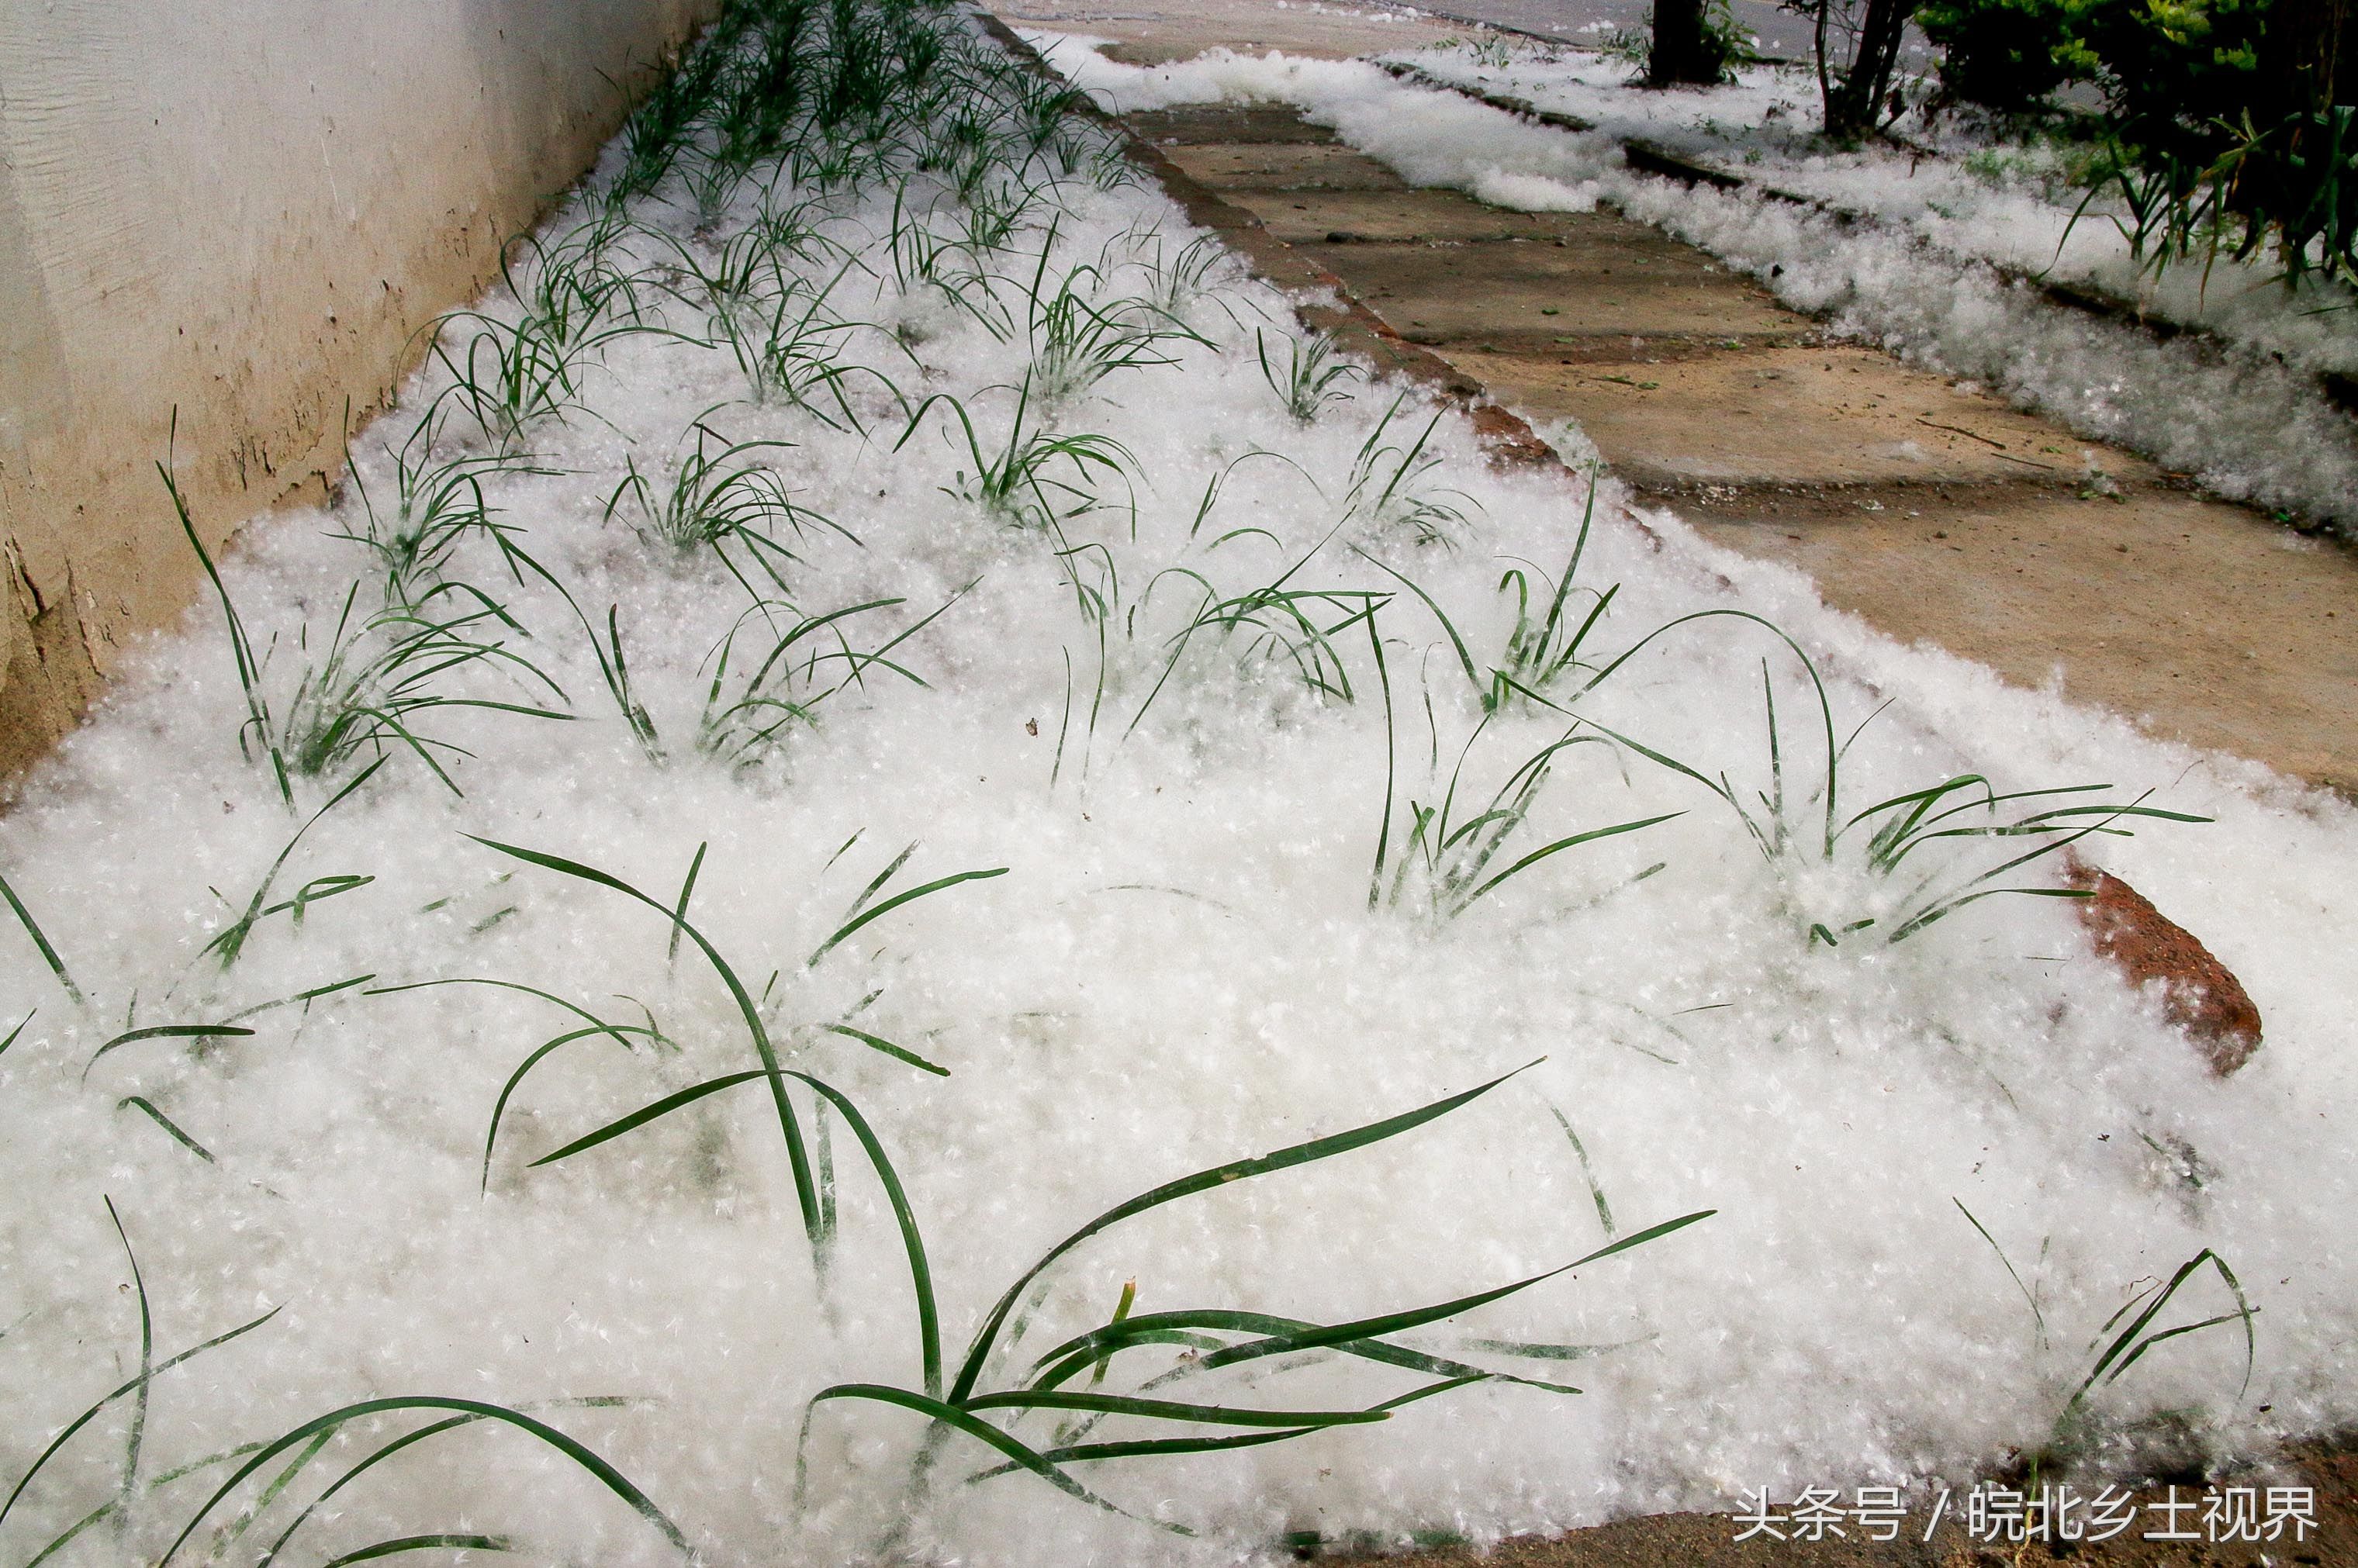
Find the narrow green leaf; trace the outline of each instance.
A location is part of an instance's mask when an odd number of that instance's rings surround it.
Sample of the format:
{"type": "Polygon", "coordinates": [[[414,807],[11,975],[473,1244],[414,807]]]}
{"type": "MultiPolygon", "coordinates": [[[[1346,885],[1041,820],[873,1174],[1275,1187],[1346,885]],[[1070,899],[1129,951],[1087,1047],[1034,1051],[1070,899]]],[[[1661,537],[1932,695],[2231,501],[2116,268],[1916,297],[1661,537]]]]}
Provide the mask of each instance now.
{"type": "Polygon", "coordinates": [[[82,1074],[84,1081],[98,1060],[119,1047],[145,1040],[162,1038],[200,1039],[253,1036],[256,1032],[245,1027],[224,1024],[170,1024],[135,1029],[109,1039],[94,1053],[82,1074]]]}
{"type": "Polygon", "coordinates": [[[951,1076],[950,1070],[937,1065],[916,1054],[871,1033],[843,1024],[831,1022],[818,1026],[823,1030],[858,1041],[882,1053],[909,1064],[929,1073],[945,1077],[951,1076]]]}
{"type": "Polygon", "coordinates": [[[821,945],[806,962],[806,968],[814,966],[830,951],[863,926],[901,905],[963,882],[990,879],[1006,874],[1010,868],[1001,868],[966,871],[938,879],[884,900],[855,916],[841,926],[821,945]]]}
{"type": "MultiPolygon", "coordinates": [[[[1144,1519],[1089,1490],[1020,1440],[972,1415],[958,1405],[892,1387],[874,1384],[841,1384],[824,1389],[811,1400],[810,1410],[829,1400],[860,1399],[897,1406],[926,1416],[998,1451],[1019,1467],[1043,1478],[1066,1495],[1098,1509],[1185,1536],[1195,1532],[1170,1521],[1144,1519]]],[[[798,1455],[797,1497],[802,1497],[805,1478],[798,1455]]]]}
{"type": "Polygon", "coordinates": [[[71,1000],[79,1003],[86,1000],[70,977],[62,959],[46,936],[29,911],[5,877],[0,877],[0,898],[4,898],[48,965],[71,1000]]]}
{"type": "Polygon", "coordinates": [[[1167,1203],[1237,1181],[1328,1158],[1394,1137],[1447,1114],[1493,1089],[1534,1064],[1405,1113],[1276,1151],[1269,1154],[1213,1167],[1161,1185],[1106,1211],[1055,1245],[1011,1286],[980,1326],[949,1396],[954,1404],[969,1396],[1008,1314],[1031,1281],[1072,1249],[1113,1225],[1167,1203]]]}
{"type": "Polygon", "coordinates": [[[169,1357],[110,1391],[64,1427],[27,1469],[5,1501],[0,1501],[0,1520],[4,1520],[36,1476],[77,1433],[114,1400],[144,1389],[157,1378],[182,1363],[254,1330],[276,1316],[282,1307],[275,1307],[254,1319],[169,1357]]]}
{"type": "Polygon", "coordinates": [[[135,1108],[144,1113],[178,1142],[208,1163],[217,1163],[216,1157],[178,1125],[145,1097],[133,1095],[117,1101],[116,1109],[135,1108]]]}
{"type": "Polygon", "coordinates": [[[378,1414],[412,1411],[444,1411],[474,1414],[510,1425],[562,1454],[661,1531],[683,1556],[692,1555],[686,1535],[644,1492],[600,1456],[564,1433],[518,1411],[477,1400],[431,1396],[394,1396],[348,1405],[302,1423],[259,1450],[209,1498],[158,1560],[157,1568],[164,1568],[226,1498],[277,1454],[316,1437],[330,1436],[350,1423],[378,1414]]]}
{"type": "Polygon", "coordinates": [[[338,1556],[322,1564],[322,1568],[347,1568],[347,1565],[420,1550],[481,1551],[504,1552],[514,1549],[510,1538],[479,1534],[453,1533],[413,1536],[384,1541],[338,1556]]]}

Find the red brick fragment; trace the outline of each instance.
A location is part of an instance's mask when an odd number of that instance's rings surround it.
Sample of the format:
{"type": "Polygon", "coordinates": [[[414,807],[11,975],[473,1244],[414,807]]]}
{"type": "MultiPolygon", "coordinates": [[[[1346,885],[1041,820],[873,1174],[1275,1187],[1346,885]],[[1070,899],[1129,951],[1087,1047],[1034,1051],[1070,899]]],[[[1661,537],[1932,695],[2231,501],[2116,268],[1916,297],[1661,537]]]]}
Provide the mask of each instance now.
{"type": "Polygon", "coordinates": [[[2262,1022],[2259,1011],[2241,982],[2192,935],[2161,914],[2150,902],[2123,881],[2071,857],[2065,869],[2069,884],[2093,893],[2076,906],[2099,955],[2110,960],[2134,986],[2160,983],[2165,1015],[2186,1033],[2216,1076],[2224,1076],[2239,1069],[2262,1044],[2262,1022]]]}

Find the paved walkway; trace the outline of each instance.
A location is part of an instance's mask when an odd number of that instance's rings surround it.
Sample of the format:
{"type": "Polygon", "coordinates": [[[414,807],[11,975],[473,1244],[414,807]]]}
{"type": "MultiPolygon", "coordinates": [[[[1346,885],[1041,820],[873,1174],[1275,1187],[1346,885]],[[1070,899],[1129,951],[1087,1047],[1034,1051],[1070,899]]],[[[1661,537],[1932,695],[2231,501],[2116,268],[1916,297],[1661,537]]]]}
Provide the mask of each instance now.
{"type": "MultiPolygon", "coordinates": [[[[1866,350],[1824,342],[1813,324],[1695,250],[1610,213],[1568,216],[1503,212],[1449,192],[1418,190],[1282,107],[1206,104],[1130,117],[1189,212],[1289,289],[1339,277],[1350,297],[1303,316],[1381,365],[1424,377],[1462,396],[1486,394],[1530,420],[1576,419],[1622,479],[1734,549],[1805,568],[1828,600],[1901,638],[1930,640],[2029,684],[2059,676],[2071,694],[2133,716],[2153,731],[2258,759],[2285,772],[2358,795],[2358,554],[2305,541],[2268,519],[2195,495],[2149,464],[1866,350]]],[[[1302,1553],[1336,1563],[1433,1568],[1646,1568],[1778,1563],[1793,1568],[1980,1568],[2070,1561],[2085,1568],[2152,1568],[2194,1561],[2232,1568],[2288,1562],[2358,1567],[2358,1455],[2331,1445],[2288,1456],[2270,1482],[2313,1485],[2321,1532],[2293,1547],[2203,1543],[2196,1559],[2176,1542],[1986,1546],[1919,1516],[1889,1544],[1853,1537],[1736,1542],[1728,1516],[1683,1514],[1633,1519],[1552,1539],[1360,1558],[1344,1542],[1303,1543],[1302,1553]]],[[[1009,20],[1118,38],[1117,56],[1140,63],[1189,57],[1217,44],[1339,57],[1425,41],[1450,26],[1311,4],[1167,0],[1086,7],[1077,0],[1022,0],[1009,20]]],[[[1476,409],[1476,423],[1511,452],[1518,431],[1476,409]]]]}
{"type": "MultiPolygon", "coordinates": [[[[2071,696],[2128,715],[2154,733],[2258,760],[2294,776],[2358,795],[2358,554],[2198,494],[2148,463],[1865,349],[1823,342],[1814,324],[1694,249],[1609,212],[1569,216],[1508,213],[1452,192],[1420,190],[1285,110],[1213,104],[1132,116],[1131,124],[1182,171],[1260,222],[1268,235],[1339,277],[1361,303],[1532,421],[1576,419],[1620,477],[1728,546],[1807,570],[1827,600],[1905,640],[1928,640],[2032,687],[2059,676],[2071,696]]],[[[1166,0],[1088,9],[1072,0],[1028,0],[1007,12],[1015,23],[1120,37],[1116,56],[1141,62],[1187,57],[1219,42],[1336,56],[1414,44],[1450,32],[1450,24],[1336,7],[1166,0]]]]}

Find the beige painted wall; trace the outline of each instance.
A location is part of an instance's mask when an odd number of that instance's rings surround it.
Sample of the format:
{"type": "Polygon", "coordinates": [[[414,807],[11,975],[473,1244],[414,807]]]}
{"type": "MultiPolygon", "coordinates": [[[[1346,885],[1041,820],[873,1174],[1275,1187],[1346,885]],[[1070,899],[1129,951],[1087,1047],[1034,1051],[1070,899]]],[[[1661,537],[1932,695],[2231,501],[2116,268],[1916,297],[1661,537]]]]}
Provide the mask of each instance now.
{"type": "Polygon", "coordinates": [[[709,0],[0,0],[0,776],[12,776],[71,727],[134,635],[173,621],[201,581],[155,470],[178,406],[177,472],[211,548],[251,515],[294,492],[322,492],[340,465],[346,399],[359,420],[416,358],[420,326],[479,292],[496,271],[499,248],[587,167],[658,60],[717,7],[709,0]]]}

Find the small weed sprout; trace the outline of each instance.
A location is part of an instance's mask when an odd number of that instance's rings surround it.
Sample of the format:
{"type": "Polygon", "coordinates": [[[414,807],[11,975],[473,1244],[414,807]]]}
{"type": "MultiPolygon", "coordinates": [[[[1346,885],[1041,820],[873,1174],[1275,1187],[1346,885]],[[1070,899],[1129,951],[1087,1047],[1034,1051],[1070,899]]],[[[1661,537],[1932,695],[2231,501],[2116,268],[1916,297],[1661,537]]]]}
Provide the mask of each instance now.
{"type": "Polygon", "coordinates": [[[692,425],[693,446],[682,452],[668,488],[662,491],[627,458],[625,476],[607,499],[604,514],[611,521],[619,514],[627,497],[637,515],[636,526],[646,537],[686,557],[711,551],[756,600],[764,597],[747,575],[757,571],[781,596],[790,592],[782,571],[797,557],[784,534],[798,543],[814,527],[830,530],[857,545],[855,536],[795,501],[782,474],[756,459],[765,451],[790,449],[791,443],[776,440],[729,441],[700,417],[692,425]]]}
{"type": "Polygon", "coordinates": [[[1592,465],[1582,520],[1573,549],[1562,572],[1552,582],[1535,567],[1511,567],[1500,576],[1498,592],[1514,591],[1516,601],[1515,622],[1482,698],[1487,711],[1496,712],[1518,698],[1539,700],[1559,680],[1588,666],[1579,658],[1583,646],[1609,610],[1620,585],[1599,589],[1576,581],[1593,522],[1600,469],[1592,465]],[[1544,612],[1533,614],[1533,581],[1546,599],[1544,612]],[[1586,597],[1585,614],[1581,613],[1581,595],[1586,597]]]}
{"type": "Polygon", "coordinates": [[[1823,769],[1805,795],[1790,798],[1775,686],[1767,660],[1761,663],[1769,787],[1747,794],[1723,773],[1715,777],[1602,725],[1595,726],[1643,757],[1700,784],[1731,808],[1766,860],[1790,868],[1836,864],[1838,854],[1852,853],[1850,863],[1869,875],[1877,909],[1840,916],[1801,911],[1810,943],[1835,946],[1860,932],[1874,930],[1887,944],[1903,940],[1962,908],[1996,895],[2085,898],[2084,890],[2002,884],[2010,873],[2094,834],[2125,834],[2115,824],[2129,817],[2197,824],[2210,819],[2109,797],[2110,785],[2093,784],[2001,792],[1979,773],[1964,773],[1880,801],[1844,816],[1841,799],[1842,762],[1866,723],[1838,743],[1830,697],[1812,660],[1785,632],[1750,611],[1710,609],[1666,623],[1596,670],[1571,701],[1606,681],[1639,652],[1672,631],[1706,621],[1732,620],[1766,628],[1799,662],[1815,702],[1823,769]],[[1920,850],[1953,840],[2024,838],[2031,847],[1978,870],[1915,860],[1920,850]]]}
{"type": "Polygon", "coordinates": [[[1367,378],[1362,368],[1340,358],[1339,345],[1326,334],[1313,332],[1303,338],[1279,333],[1286,350],[1282,366],[1271,353],[1263,330],[1255,329],[1256,353],[1263,376],[1296,424],[1311,426],[1328,403],[1350,401],[1352,394],[1340,389],[1342,384],[1367,378]]]}
{"type": "MultiPolygon", "coordinates": [[[[2207,1246],[2181,1263],[2167,1281],[2150,1281],[2131,1293],[2128,1300],[2105,1321],[2085,1346],[2091,1361],[2068,1396],[2044,1443],[2027,1457],[2031,1478],[2070,1469],[2094,1457],[2104,1445],[2105,1433],[2093,1399],[2115,1383],[2150,1351],[2170,1341],[2220,1327],[2240,1326],[2244,1346],[2244,1372],[2236,1399],[2247,1392],[2257,1356],[2253,1319],[2259,1314],[2231,1267],[2207,1246]],[[2207,1271],[2223,1287],[2234,1309],[2168,1327],[2154,1327],[2175,1298],[2207,1271]]],[[[1961,1201],[1952,1200],[1996,1257],[2032,1313],[2037,1349],[2045,1354],[2050,1343],[2048,1324],[2036,1290],[2028,1284],[1984,1225],[1961,1201]]]]}
{"type": "Polygon", "coordinates": [[[1148,287],[1145,297],[1155,311],[1180,319],[1195,302],[1213,294],[1219,279],[1232,264],[1225,247],[1209,236],[1194,239],[1169,254],[1162,237],[1152,240],[1152,254],[1133,263],[1144,272],[1148,287]]]}
{"type": "Polygon", "coordinates": [[[570,337],[561,335],[558,324],[530,315],[513,324],[478,310],[457,312],[441,319],[432,353],[452,380],[445,394],[471,417],[497,453],[516,456],[525,431],[538,420],[561,418],[578,405],[581,373],[590,354],[609,338],[630,329],[613,325],[570,337]],[[455,340],[463,335],[466,346],[454,351],[455,340]]]}
{"type": "MultiPolygon", "coordinates": [[[[530,1411],[622,1404],[621,1399],[592,1397],[519,1408],[472,1400],[424,1396],[380,1398],[345,1406],[304,1422],[274,1440],[249,1442],[158,1468],[148,1455],[151,1403],[174,1370],[265,1326],[284,1309],[279,1306],[168,1356],[157,1357],[153,1303],[121,1217],[109,1198],[105,1206],[125,1256],[139,1318],[137,1371],[69,1422],[32,1461],[0,1506],[0,1523],[5,1520],[59,1456],[109,1410],[129,1403],[120,1476],[112,1493],[27,1558],[27,1564],[44,1563],[100,1526],[119,1532],[167,1509],[166,1495],[190,1478],[229,1472],[205,1497],[157,1561],[169,1564],[224,1504],[258,1476],[266,1481],[211,1533],[216,1550],[232,1548],[284,1499],[293,1516],[276,1530],[260,1561],[271,1563],[286,1552],[295,1536],[344,1488],[406,1448],[451,1430],[487,1422],[523,1433],[557,1453],[622,1501],[686,1556],[687,1538],[648,1496],[595,1452],[530,1411]],[[340,1434],[362,1434],[369,1451],[294,1509],[298,1484],[340,1434]],[[385,1439],[386,1419],[422,1414],[437,1418],[385,1439]]],[[[385,1541],[342,1554],[344,1563],[428,1549],[506,1552],[517,1544],[509,1538],[460,1528],[385,1541]]],[[[172,1131],[170,1125],[148,1106],[148,1113],[172,1131]]]]}
{"type": "Polygon", "coordinates": [[[355,622],[357,583],[348,596],[323,653],[305,668],[279,719],[265,709],[261,718],[265,749],[296,776],[322,776],[337,772],[363,751],[377,758],[398,750],[416,755],[453,794],[463,794],[443,762],[468,754],[462,748],[421,732],[420,720],[440,710],[491,710],[547,719],[569,719],[572,714],[531,702],[449,695],[434,684],[453,671],[500,669],[561,703],[566,697],[555,680],[503,642],[481,635],[489,622],[520,630],[504,611],[492,604],[438,617],[428,609],[394,609],[355,622]]]}
{"type": "Polygon", "coordinates": [[[1469,520],[1463,507],[1471,503],[1460,492],[1428,487],[1424,481],[1444,460],[1427,449],[1445,410],[1436,409],[1421,432],[1403,448],[1385,439],[1408,398],[1404,392],[1391,405],[1356,455],[1343,505],[1344,520],[1360,519],[1370,535],[1402,535],[1417,546],[1451,546],[1469,520]]]}
{"type": "Polygon", "coordinates": [[[993,453],[986,451],[967,405],[948,393],[935,393],[914,410],[894,450],[907,444],[935,405],[946,405],[956,417],[975,470],[971,477],[959,470],[955,489],[945,487],[945,492],[980,507],[985,513],[1011,526],[1050,531],[1055,524],[1098,509],[1102,503],[1090,481],[1093,473],[1128,481],[1138,465],[1126,448],[1110,438],[1093,434],[1060,434],[1031,422],[1035,393],[1028,378],[1016,391],[1016,406],[1006,438],[993,453]]]}
{"type": "MultiPolygon", "coordinates": [[[[1704,1210],[1648,1227],[1571,1263],[1461,1298],[1345,1323],[1328,1325],[1223,1306],[1137,1314],[1128,1290],[1110,1322],[1010,1365],[1026,1322],[1017,1312],[1057,1262],[1080,1246],[1137,1215],[1230,1184],[1339,1156],[1408,1132],[1474,1101],[1515,1075],[1511,1074],[1410,1111],[1253,1158],[1230,1162],[1158,1185],[1098,1216],[1044,1253],[1002,1292],[952,1374],[943,1358],[933,1282],[915,1220],[880,1147],[870,1152],[901,1223],[916,1299],[921,1379],[915,1388],[872,1382],[835,1384],[812,1397],[797,1447],[796,1506],[807,1496],[807,1447],[821,1405],[843,1400],[882,1404],[928,1418],[910,1488],[913,1503],[929,1495],[931,1476],[956,1437],[981,1444],[992,1462],[966,1477],[969,1486],[1019,1472],[1035,1476],[1076,1501],[1186,1536],[1194,1531],[1175,1521],[1146,1519],[1094,1491],[1069,1473],[1073,1465],[1126,1455],[1181,1455],[1238,1449],[1383,1420],[1413,1402],[1487,1380],[1518,1383],[1567,1395],[1580,1390],[1417,1350],[1390,1337],[1508,1298],[1597,1260],[1648,1244],[1711,1217],[1704,1210]],[[1260,1363],[1270,1368],[1339,1355],[1409,1372],[1421,1380],[1405,1392],[1369,1406],[1337,1410],[1271,1409],[1256,1405],[1174,1400],[1158,1392],[1174,1382],[1260,1363]],[[1102,1391],[1109,1369],[1141,1349],[1177,1353],[1174,1365],[1125,1392],[1102,1391]],[[1109,1416],[1161,1422],[1174,1434],[1145,1442],[1088,1443],[1080,1440],[1109,1416]],[[1025,1416],[1044,1412],[1078,1421],[1044,1446],[1017,1433],[1025,1416]],[[1086,1389],[1066,1387],[1086,1374],[1086,1389]]],[[[1516,1346],[1541,1359],[1578,1346],[1516,1346]]],[[[899,1530],[882,1553],[893,1555],[899,1530]]]]}

